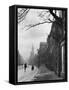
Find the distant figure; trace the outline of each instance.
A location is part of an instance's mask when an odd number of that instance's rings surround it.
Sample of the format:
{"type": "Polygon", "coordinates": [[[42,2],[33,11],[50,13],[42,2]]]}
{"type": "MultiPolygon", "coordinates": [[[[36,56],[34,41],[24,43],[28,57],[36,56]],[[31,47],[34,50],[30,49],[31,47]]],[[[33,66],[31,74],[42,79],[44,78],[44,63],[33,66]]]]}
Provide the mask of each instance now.
{"type": "Polygon", "coordinates": [[[25,72],[26,71],[27,65],[25,62],[24,67],[25,72]]]}
{"type": "Polygon", "coordinates": [[[22,67],[23,69],[23,65],[22,63],[22,67]]]}
{"type": "Polygon", "coordinates": [[[34,70],[34,66],[32,64],[32,69],[31,67],[32,71],[34,70]]]}

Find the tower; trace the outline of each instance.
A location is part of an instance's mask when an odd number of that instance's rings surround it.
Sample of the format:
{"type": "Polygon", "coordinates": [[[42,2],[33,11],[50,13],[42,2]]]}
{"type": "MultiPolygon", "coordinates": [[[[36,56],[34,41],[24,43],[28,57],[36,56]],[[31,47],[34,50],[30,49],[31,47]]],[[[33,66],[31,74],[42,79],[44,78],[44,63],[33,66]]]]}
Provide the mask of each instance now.
{"type": "Polygon", "coordinates": [[[31,53],[30,54],[30,58],[33,59],[34,55],[34,47],[32,43],[31,53]]]}

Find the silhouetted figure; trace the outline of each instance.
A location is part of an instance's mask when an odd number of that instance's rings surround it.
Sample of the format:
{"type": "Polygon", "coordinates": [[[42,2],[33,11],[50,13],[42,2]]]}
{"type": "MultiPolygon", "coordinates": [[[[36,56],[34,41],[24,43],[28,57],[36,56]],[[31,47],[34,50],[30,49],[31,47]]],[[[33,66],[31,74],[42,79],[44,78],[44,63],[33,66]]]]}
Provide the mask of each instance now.
{"type": "Polygon", "coordinates": [[[31,67],[32,71],[34,70],[34,66],[32,64],[32,69],[31,67]]]}
{"type": "Polygon", "coordinates": [[[23,65],[22,63],[22,67],[23,69],[23,65]]]}
{"type": "Polygon", "coordinates": [[[27,65],[25,62],[24,67],[25,72],[26,71],[27,65]]]}

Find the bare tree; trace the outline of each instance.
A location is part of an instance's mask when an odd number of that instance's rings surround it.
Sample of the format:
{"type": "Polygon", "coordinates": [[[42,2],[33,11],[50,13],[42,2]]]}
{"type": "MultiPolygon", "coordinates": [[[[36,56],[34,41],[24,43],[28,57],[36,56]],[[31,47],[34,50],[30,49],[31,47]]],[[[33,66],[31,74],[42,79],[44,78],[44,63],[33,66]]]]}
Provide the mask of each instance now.
{"type": "MultiPolygon", "coordinates": [[[[56,21],[60,24],[62,24],[62,17],[59,17],[56,12],[60,11],[58,10],[49,9],[45,10],[46,9],[43,10],[38,13],[38,17],[43,20],[41,21],[43,22],[38,22],[35,24],[30,24],[25,26],[24,28],[26,28],[26,30],[30,30],[29,29],[42,24],[48,23],[52,23],[56,21]]],[[[18,11],[18,23],[19,23],[24,20],[25,20],[26,15],[29,13],[30,9],[28,8],[19,8],[18,11]]]]}
{"type": "Polygon", "coordinates": [[[30,29],[31,28],[35,27],[42,24],[48,23],[52,23],[56,20],[55,19],[51,14],[49,10],[43,10],[38,13],[38,18],[42,19],[42,21],[40,22],[35,23],[37,24],[30,24],[25,26],[24,28],[28,27],[27,28],[26,31],[30,29]]]}
{"type": "Polygon", "coordinates": [[[18,23],[19,23],[24,20],[26,16],[30,9],[23,8],[19,8],[18,11],[18,23]]]}
{"type": "MultiPolygon", "coordinates": [[[[54,32],[53,32],[54,29],[52,29],[53,28],[55,27],[56,29],[55,30],[56,30],[55,33],[56,33],[56,31],[58,32],[59,35],[61,34],[62,37],[62,34],[64,34],[64,31],[65,29],[63,30],[64,27],[65,25],[64,25],[65,23],[64,23],[65,21],[64,20],[65,18],[64,17],[65,17],[64,12],[63,10],[54,10],[54,9],[43,9],[43,10],[41,10],[38,12],[38,18],[40,18],[40,21],[36,23],[32,24],[25,25],[25,27],[23,29],[25,29],[26,32],[28,30],[42,24],[45,24],[45,23],[53,23],[52,27],[51,27],[52,30],[51,30],[54,38],[54,35],[56,35],[56,34],[54,34],[54,32]],[[58,12],[61,11],[61,13],[58,12]],[[59,29],[57,29],[59,27],[59,29]],[[60,14],[62,14],[60,15],[60,14]],[[58,14],[57,13],[58,13],[58,14]],[[57,27],[57,28],[56,28],[57,27]]],[[[18,9],[18,23],[22,22],[23,20],[25,20],[25,18],[27,15],[29,13],[30,9],[27,8],[20,8],[18,9]]],[[[34,17],[33,17],[34,18],[34,17]]],[[[55,38],[56,38],[56,37],[55,38]]]]}

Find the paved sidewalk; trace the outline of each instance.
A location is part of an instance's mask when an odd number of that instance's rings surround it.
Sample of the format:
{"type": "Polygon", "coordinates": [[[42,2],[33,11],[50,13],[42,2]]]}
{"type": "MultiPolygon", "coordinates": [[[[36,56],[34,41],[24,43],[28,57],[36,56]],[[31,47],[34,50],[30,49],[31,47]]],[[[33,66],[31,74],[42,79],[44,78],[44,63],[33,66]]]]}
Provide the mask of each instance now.
{"type": "Polygon", "coordinates": [[[31,66],[28,66],[28,67],[25,72],[23,68],[19,69],[18,70],[18,82],[21,82],[32,81],[34,77],[37,73],[38,72],[38,68],[36,67],[35,66],[33,71],[31,70],[31,66]]]}

